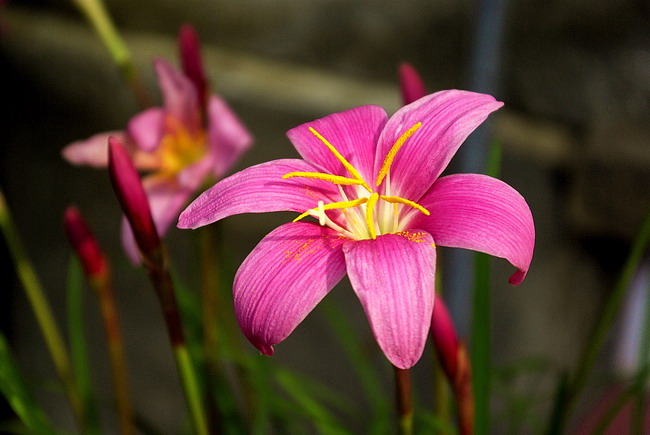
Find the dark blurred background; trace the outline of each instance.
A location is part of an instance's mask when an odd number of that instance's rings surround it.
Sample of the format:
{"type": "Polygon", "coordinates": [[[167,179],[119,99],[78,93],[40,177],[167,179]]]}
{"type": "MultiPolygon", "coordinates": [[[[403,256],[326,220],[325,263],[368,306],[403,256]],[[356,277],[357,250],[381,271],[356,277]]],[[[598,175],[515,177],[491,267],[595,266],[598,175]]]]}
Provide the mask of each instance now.
{"type": "MultiPolygon", "coordinates": [[[[546,414],[556,370],[573,364],[650,205],[650,3],[646,0],[510,0],[506,4],[500,72],[494,94],[506,106],[491,118],[492,136],[503,145],[502,179],[520,191],[530,204],[538,231],[535,255],[527,280],[516,289],[506,283],[512,268],[504,261],[493,260],[493,361],[498,368],[531,357],[542,359],[551,368],[540,384],[539,416],[546,414]]],[[[396,73],[399,62],[411,62],[421,73],[430,91],[467,87],[478,11],[476,2],[451,0],[409,1],[246,0],[106,0],[106,4],[129,45],[137,67],[151,91],[157,92],[150,61],[157,55],[177,62],[175,36],[181,23],[193,23],[202,39],[207,72],[216,91],[226,96],[257,139],[254,147],[234,169],[275,158],[297,156],[284,134],[289,128],[332,112],[366,104],[383,105],[390,114],[401,105],[396,73]]],[[[62,146],[98,132],[122,128],[139,109],[98,38],[70,1],[9,1],[0,13],[0,102],[0,181],[16,222],[56,312],[63,320],[66,270],[71,253],[62,228],[64,207],[73,203],[81,209],[114,263],[129,365],[139,410],[162,428],[178,427],[184,407],[156,300],[141,270],[128,265],[118,241],[120,215],[105,171],[72,167],[59,157],[62,146]]],[[[277,359],[301,372],[358,396],[351,370],[318,309],[277,349],[277,359]]],[[[53,371],[20,284],[11,276],[10,258],[2,251],[2,319],[24,370],[38,380],[47,379],[53,371]]],[[[223,225],[229,260],[235,268],[262,236],[289,218],[288,214],[240,216],[226,220],[223,225]]],[[[87,314],[97,381],[106,402],[110,396],[110,378],[95,301],[89,296],[87,314]]],[[[178,274],[190,284],[197,284],[193,233],[172,229],[167,237],[178,274]]],[[[351,317],[370,346],[374,346],[361,309],[345,280],[330,296],[351,317]]],[[[41,398],[64,425],[69,419],[65,406],[55,393],[41,398]]],[[[608,351],[600,363],[602,373],[619,373],[608,351]]],[[[432,357],[428,351],[419,366],[426,366],[432,357]]],[[[426,404],[432,399],[423,391],[421,401],[426,404]]]]}

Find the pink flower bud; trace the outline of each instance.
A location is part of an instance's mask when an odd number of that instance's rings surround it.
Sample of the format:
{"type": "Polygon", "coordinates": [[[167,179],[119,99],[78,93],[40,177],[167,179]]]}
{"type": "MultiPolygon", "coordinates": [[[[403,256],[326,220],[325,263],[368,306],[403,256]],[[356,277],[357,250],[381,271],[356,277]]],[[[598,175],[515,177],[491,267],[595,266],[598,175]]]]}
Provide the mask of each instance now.
{"type": "Polygon", "coordinates": [[[458,409],[459,434],[473,434],[474,408],[471,375],[471,365],[465,344],[458,340],[451,317],[443,300],[436,293],[434,304],[430,333],[435,348],[442,368],[453,390],[458,409]]]}
{"type": "Polygon", "coordinates": [[[191,80],[195,87],[198,95],[201,102],[205,101],[207,97],[207,84],[204,71],[200,48],[200,42],[197,33],[192,25],[186,24],[181,27],[178,35],[179,51],[183,70],[186,76],[191,80]]]}
{"type": "Polygon", "coordinates": [[[69,206],[64,213],[64,224],[67,236],[76,253],[81,261],[86,274],[90,278],[97,278],[105,275],[108,268],[108,263],[98,243],[90,229],[87,225],[78,209],[73,206],[69,206]]]}
{"type": "Polygon", "coordinates": [[[109,148],[109,171],[112,184],[120,204],[133,232],[137,244],[142,256],[149,258],[159,247],[161,242],[152,217],[148,200],[144,190],[138,173],[129,155],[117,138],[112,136],[108,138],[109,148]]]}
{"type": "Polygon", "coordinates": [[[405,105],[409,104],[425,96],[426,94],[426,88],[418,72],[408,63],[402,63],[399,68],[399,75],[401,91],[403,103],[405,105]]]}
{"type": "Polygon", "coordinates": [[[443,299],[436,294],[435,297],[430,334],[442,367],[445,374],[453,385],[458,371],[458,351],[459,345],[453,322],[443,299]]]}

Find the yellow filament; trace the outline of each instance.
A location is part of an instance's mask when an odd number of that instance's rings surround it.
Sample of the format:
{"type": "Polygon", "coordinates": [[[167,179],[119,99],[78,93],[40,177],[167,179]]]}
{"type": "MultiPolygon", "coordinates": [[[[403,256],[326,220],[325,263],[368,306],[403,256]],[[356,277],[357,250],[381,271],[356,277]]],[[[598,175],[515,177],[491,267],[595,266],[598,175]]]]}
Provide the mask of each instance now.
{"type": "Polygon", "coordinates": [[[409,137],[410,137],[422,126],[422,122],[418,122],[408,130],[400,136],[396,142],[392,147],[387,154],[383,163],[376,182],[376,186],[379,186],[390,169],[396,155],[399,150],[409,137]]]}
{"type": "Polygon", "coordinates": [[[369,202],[369,198],[359,198],[359,199],[351,201],[334,202],[334,203],[320,205],[321,201],[319,201],[319,207],[312,209],[308,210],[293,220],[294,223],[308,216],[312,213],[319,212],[324,214],[325,210],[339,209],[343,209],[353,207],[369,202]]]}
{"type": "Polygon", "coordinates": [[[283,179],[298,177],[317,179],[328,181],[338,185],[363,185],[366,183],[362,180],[354,179],[330,174],[311,172],[291,172],[282,176],[283,179]]]}
{"type": "Polygon", "coordinates": [[[366,210],[366,222],[369,232],[371,238],[376,240],[376,233],[373,216],[374,214],[374,208],[380,196],[375,192],[367,199],[366,210]]]}
{"type": "Polygon", "coordinates": [[[398,203],[402,204],[407,205],[418,210],[429,217],[430,212],[425,208],[419,204],[413,201],[408,200],[401,197],[391,196],[385,196],[383,195],[379,197],[387,202],[395,204],[398,203]]]}
{"type": "Polygon", "coordinates": [[[360,174],[354,166],[348,162],[334,146],[317,131],[313,128],[309,127],[310,132],[316,136],[319,140],[325,144],[332,153],[343,165],[354,178],[360,182],[358,183],[352,183],[361,185],[369,191],[371,190],[367,183],[363,179],[360,174]]]}

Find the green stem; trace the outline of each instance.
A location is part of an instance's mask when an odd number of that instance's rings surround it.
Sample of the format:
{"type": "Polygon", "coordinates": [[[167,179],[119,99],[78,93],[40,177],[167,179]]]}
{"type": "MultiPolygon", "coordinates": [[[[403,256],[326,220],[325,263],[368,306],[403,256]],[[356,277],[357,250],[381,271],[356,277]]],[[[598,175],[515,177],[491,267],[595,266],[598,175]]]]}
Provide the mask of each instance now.
{"type": "Polygon", "coordinates": [[[86,421],[83,410],[83,403],[74,378],[69,354],[42,287],[37,277],[31,262],[26,253],[17,232],[3,193],[0,189],[0,225],[13,259],[16,271],[20,279],[40,328],[57,373],[65,387],[67,396],[80,428],[84,429],[86,421]]]}
{"type": "Polygon", "coordinates": [[[201,399],[201,393],[197,379],[196,373],[187,348],[184,344],[176,344],[173,349],[176,361],[184,391],[196,433],[200,435],[208,435],[208,430],[207,421],[204,412],[201,399]]]}
{"type": "Polygon", "coordinates": [[[474,429],[476,434],[489,434],[489,415],[490,401],[489,392],[490,370],[491,366],[490,357],[490,304],[489,281],[489,257],[485,254],[477,253],[475,259],[475,282],[472,307],[471,366],[474,396],[475,418],[474,429]]]}
{"type": "Polygon", "coordinates": [[[120,431],[121,435],[128,435],[136,433],[133,423],[133,412],[130,399],[131,397],[128,385],[128,381],[122,337],[114,294],[107,275],[91,279],[91,285],[95,289],[99,302],[109,351],[109,355],[114,383],[116,406],[120,431]]]}
{"type": "Polygon", "coordinates": [[[402,369],[394,367],[396,390],[395,388],[396,398],[396,405],[398,416],[400,431],[401,435],[411,435],[413,432],[413,406],[410,373],[409,369],[402,369]]]}
{"type": "Polygon", "coordinates": [[[129,84],[140,107],[146,107],[150,106],[150,99],[140,81],[133,64],[130,52],[128,48],[121,37],[105,7],[101,0],[73,0],[73,2],[84,15],[91,24],[109,52],[114,62],[117,66],[125,82],[129,84]]]}
{"type": "Polygon", "coordinates": [[[144,259],[144,263],[160,302],[169,337],[175,357],[177,366],[195,431],[198,435],[205,435],[209,434],[207,422],[201,399],[201,392],[198,384],[196,371],[188,352],[180,315],[171,276],[169,271],[167,254],[162,244],[158,251],[154,253],[151,259],[144,259]]]}

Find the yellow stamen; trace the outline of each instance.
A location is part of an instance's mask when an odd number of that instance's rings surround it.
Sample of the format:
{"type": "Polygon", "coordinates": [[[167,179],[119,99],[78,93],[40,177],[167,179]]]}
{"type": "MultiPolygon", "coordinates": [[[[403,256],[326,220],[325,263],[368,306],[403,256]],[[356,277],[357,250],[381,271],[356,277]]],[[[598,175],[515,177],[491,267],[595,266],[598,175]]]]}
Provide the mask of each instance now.
{"type": "Polygon", "coordinates": [[[335,203],[325,204],[321,205],[319,200],[319,207],[312,209],[308,210],[293,220],[294,223],[308,216],[313,213],[320,212],[324,213],[325,210],[339,209],[343,209],[357,206],[365,203],[370,200],[367,198],[359,198],[359,199],[351,201],[333,202],[335,203]]]}
{"type": "Polygon", "coordinates": [[[376,240],[376,233],[373,216],[374,214],[374,208],[380,196],[375,192],[367,199],[366,210],[366,222],[369,232],[371,238],[376,240]]]}
{"type": "Polygon", "coordinates": [[[392,147],[387,154],[383,163],[376,182],[376,186],[379,186],[390,169],[396,155],[399,150],[409,137],[410,137],[422,126],[422,122],[418,122],[408,130],[400,136],[396,142],[392,147]]]}
{"type": "Polygon", "coordinates": [[[363,185],[366,183],[362,180],[354,179],[330,174],[311,172],[291,172],[282,176],[283,179],[298,177],[318,179],[331,182],[338,185],[363,185]]]}
{"type": "Polygon", "coordinates": [[[313,128],[309,127],[310,132],[316,136],[319,140],[325,144],[332,153],[343,165],[354,178],[360,182],[355,184],[363,185],[368,191],[372,191],[366,182],[365,182],[360,174],[354,166],[348,162],[334,146],[317,131],[313,128]]]}
{"type": "Polygon", "coordinates": [[[430,212],[425,208],[419,204],[413,201],[408,200],[401,197],[391,196],[386,196],[382,195],[380,198],[390,203],[396,204],[397,203],[404,204],[416,209],[428,216],[430,215],[430,212]]]}

